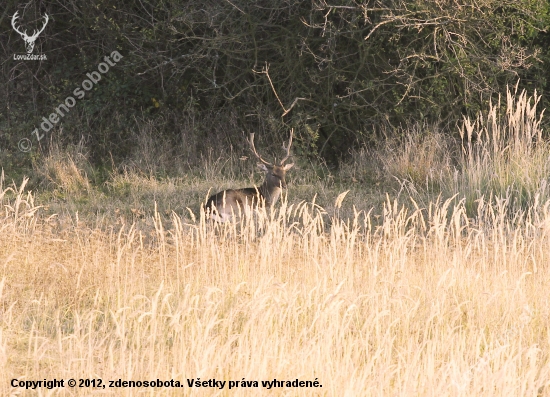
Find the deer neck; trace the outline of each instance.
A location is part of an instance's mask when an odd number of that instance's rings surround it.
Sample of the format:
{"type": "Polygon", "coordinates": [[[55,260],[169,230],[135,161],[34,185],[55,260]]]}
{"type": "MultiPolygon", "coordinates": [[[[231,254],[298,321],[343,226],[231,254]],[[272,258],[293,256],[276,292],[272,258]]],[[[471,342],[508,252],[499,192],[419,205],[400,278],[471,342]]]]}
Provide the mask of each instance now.
{"type": "Polygon", "coordinates": [[[277,186],[269,185],[268,181],[266,179],[262,185],[259,190],[262,196],[265,201],[265,205],[268,207],[274,205],[277,201],[281,193],[281,188],[277,186]]]}

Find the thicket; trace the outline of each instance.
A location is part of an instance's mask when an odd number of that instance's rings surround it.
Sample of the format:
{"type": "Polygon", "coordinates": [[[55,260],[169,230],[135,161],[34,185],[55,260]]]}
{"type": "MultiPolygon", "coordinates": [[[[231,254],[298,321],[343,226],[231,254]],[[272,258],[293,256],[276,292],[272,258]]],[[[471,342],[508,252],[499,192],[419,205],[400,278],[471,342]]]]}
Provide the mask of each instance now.
{"type": "Polygon", "coordinates": [[[351,147],[375,141],[378,135],[412,123],[429,124],[451,127],[443,130],[458,134],[457,123],[465,115],[473,116],[493,97],[518,81],[522,90],[542,92],[541,107],[547,106],[550,81],[550,6],[547,0],[380,0],[376,1],[212,0],[116,1],[112,0],[29,2],[7,0],[0,14],[1,71],[0,158],[4,166],[26,164],[54,141],[85,145],[95,165],[134,161],[141,148],[158,147],[175,161],[194,165],[201,155],[245,149],[245,133],[256,132],[258,140],[277,149],[292,127],[296,129],[296,152],[334,162],[346,155],[351,147]],[[30,134],[72,92],[107,55],[116,49],[124,58],[39,142],[30,134]],[[26,52],[22,38],[12,29],[11,20],[17,10],[21,17],[18,22],[31,33],[46,12],[50,18],[49,24],[37,40],[34,53],[47,54],[47,61],[16,61],[12,54],[26,52]],[[24,154],[16,148],[18,140],[29,137],[33,144],[33,151],[24,154]]]}

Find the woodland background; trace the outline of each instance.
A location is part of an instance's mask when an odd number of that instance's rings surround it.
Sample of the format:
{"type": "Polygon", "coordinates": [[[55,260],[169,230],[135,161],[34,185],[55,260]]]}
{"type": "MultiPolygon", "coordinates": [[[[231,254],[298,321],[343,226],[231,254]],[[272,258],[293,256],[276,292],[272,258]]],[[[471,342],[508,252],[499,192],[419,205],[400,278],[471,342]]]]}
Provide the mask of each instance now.
{"type": "Polygon", "coordinates": [[[160,176],[196,167],[204,156],[215,158],[229,151],[246,154],[246,135],[255,131],[260,146],[278,148],[292,127],[296,132],[295,154],[334,167],[350,155],[350,150],[375,144],[380,138],[407,134],[411,126],[437,128],[453,139],[458,139],[457,126],[465,116],[473,116],[519,81],[519,88],[542,93],[541,108],[548,106],[550,78],[550,2],[541,0],[470,0],[460,1],[426,0],[326,1],[173,0],[151,1],[136,0],[50,1],[25,2],[6,0],[0,12],[0,40],[2,57],[0,77],[0,165],[17,173],[26,173],[52,145],[86,147],[87,158],[97,171],[94,177],[100,181],[106,170],[129,165],[138,166],[147,155],[157,160],[143,171],[160,176]],[[40,143],[33,139],[33,150],[27,154],[17,150],[17,141],[27,137],[85,78],[86,73],[96,70],[103,57],[116,49],[123,57],[40,143]],[[47,54],[47,61],[15,61],[12,54],[25,52],[23,40],[11,27],[11,16],[19,10],[19,24],[30,31],[40,26],[45,12],[51,20],[36,42],[34,54],[47,54]]]}

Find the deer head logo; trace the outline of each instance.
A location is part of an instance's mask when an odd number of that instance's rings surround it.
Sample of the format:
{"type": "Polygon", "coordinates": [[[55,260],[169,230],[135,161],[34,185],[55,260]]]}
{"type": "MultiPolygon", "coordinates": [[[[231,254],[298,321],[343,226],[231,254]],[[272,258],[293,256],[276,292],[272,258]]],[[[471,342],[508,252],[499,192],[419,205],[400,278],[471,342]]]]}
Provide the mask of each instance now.
{"type": "Polygon", "coordinates": [[[43,26],[39,31],[35,30],[31,36],[26,35],[26,29],[23,33],[18,29],[16,25],[16,21],[19,17],[17,11],[13,16],[11,21],[13,29],[22,37],[25,42],[25,46],[28,54],[31,54],[34,48],[35,42],[40,33],[44,30],[49,20],[48,14],[44,14],[44,22],[43,26]]]}

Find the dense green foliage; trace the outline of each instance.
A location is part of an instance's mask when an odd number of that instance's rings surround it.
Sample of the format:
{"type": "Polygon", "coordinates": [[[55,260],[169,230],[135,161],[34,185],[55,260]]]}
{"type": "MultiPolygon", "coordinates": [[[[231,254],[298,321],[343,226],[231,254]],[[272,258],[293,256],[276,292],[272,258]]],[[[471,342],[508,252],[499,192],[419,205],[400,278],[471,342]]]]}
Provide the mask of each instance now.
{"type": "Polygon", "coordinates": [[[542,106],[547,106],[550,81],[550,13],[548,0],[378,0],[374,1],[222,0],[164,0],[158,1],[112,0],[32,2],[28,4],[7,0],[0,16],[0,35],[3,51],[0,126],[1,161],[17,164],[30,156],[17,150],[17,141],[29,137],[35,147],[44,147],[54,140],[70,143],[85,142],[95,162],[123,161],[133,154],[144,128],[168,149],[176,150],[189,162],[212,149],[216,153],[242,146],[245,132],[256,132],[264,143],[281,143],[292,126],[297,132],[297,149],[301,154],[318,155],[332,162],[348,152],[351,145],[372,141],[376,134],[410,122],[435,123],[454,127],[464,114],[473,114],[507,86],[520,80],[520,86],[543,93],[542,106]],[[31,134],[32,130],[75,90],[106,56],[116,50],[124,57],[99,81],[39,143],[31,134]],[[11,16],[19,10],[20,22],[30,32],[41,23],[44,12],[50,16],[49,24],[37,40],[34,52],[48,55],[46,61],[14,61],[13,53],[25,53],[23,39],[11,27],[11,16]]]}

